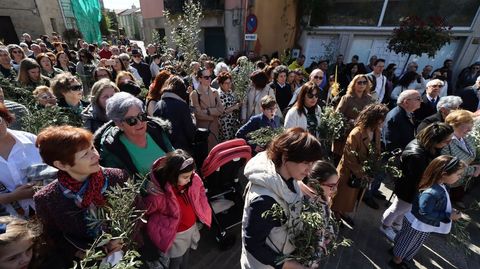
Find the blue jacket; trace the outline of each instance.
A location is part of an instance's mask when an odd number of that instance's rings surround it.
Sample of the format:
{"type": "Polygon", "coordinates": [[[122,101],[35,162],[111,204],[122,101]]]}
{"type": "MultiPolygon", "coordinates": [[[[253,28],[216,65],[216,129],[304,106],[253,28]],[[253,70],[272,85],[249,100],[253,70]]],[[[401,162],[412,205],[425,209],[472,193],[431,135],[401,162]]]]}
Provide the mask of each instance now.
{"type": "Polygon", "coordinates": [[[434,226],[439,227],[441,222],[447,223],[451,222],[450,217],[451,212],[446,212],[447,202],[447,194],[445,190],[438,184],[434,184],[429,188],[420,193],[415,199],[412,205],[412,213],[416,218],[424,223],[434,226]]]}
{"type": "Polygon", "coordinates": [[[281,126],[280,123],[280,119],[279,117],[275,115],[273,119],[269,120],[263,113],[261,113],[251,117],[247,123],[245,124],[237,131],[236,136],[238,138],[242,138],[246,140],[248,133],[255,131],[263,127],[267,127],[278,128],[281,126]]]}

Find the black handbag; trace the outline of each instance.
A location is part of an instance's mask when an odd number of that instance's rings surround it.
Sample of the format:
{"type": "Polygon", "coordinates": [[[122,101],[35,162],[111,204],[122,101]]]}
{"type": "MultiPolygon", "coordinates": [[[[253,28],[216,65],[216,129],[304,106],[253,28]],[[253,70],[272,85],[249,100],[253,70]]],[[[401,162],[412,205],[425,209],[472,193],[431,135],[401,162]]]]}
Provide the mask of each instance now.
{"type": "Polygon", "coordinates": [[[351,175],[347,183],[349,187],[353,188],[357,188],[358,189],[362,188],[363,182],[363,180],[359,178],[352,174],[351,175]]]}

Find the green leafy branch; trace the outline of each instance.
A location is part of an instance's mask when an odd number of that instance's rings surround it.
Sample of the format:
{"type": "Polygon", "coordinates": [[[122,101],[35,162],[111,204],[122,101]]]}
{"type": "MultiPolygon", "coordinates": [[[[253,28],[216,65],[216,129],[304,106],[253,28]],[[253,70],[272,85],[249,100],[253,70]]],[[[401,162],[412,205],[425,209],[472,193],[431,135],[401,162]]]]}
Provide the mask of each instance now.
{"type": "Polygon", "coordinates": [[[284,128],[275,128],[275,129],[268,127],[264,127],[252,132],[251,132],[247,135],[248,141],[251,144],[257,145],[261,147],[265,148],[268,144],[274,138],[284,132],[284,128]]]}

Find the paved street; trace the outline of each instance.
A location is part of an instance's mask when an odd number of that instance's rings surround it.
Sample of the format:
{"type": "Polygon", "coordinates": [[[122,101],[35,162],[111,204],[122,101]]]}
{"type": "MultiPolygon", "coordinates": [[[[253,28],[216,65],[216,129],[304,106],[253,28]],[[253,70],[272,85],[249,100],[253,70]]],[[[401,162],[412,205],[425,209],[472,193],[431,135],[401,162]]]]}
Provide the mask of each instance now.
{"type": "MultiPolygon", "coordinates": [[[[353,246],[348,248],[340,248],[335,255],[328,258],[322,268],[335,269],[352,268],[356,269],[389,268],[387,263],[391,258],[387,251],[392,245],[380,232],[378,228],[382,213],[386,207],[383,201],[379,210],[373,210],[363,204],[360,207],[355,220],[356,224],[355,229],[342,228],[341,234],[354,241],[353,246]]],[[[415,258],[415,265],[419,268],[424,268],[428,269],[437,268],[451,269],[455,268],[462,269],[480,269],[480,211],[467,216],[472,220],[468,227],[471,237],[471,243],[469,247],[472,251],[470,255],[466,255],[462,250],[455,249],[446,243],[446,236],[432,235],[415,258]]],[[[232,231],[237,234],[237,240],[235,246],[227,251],[219,251],[211,232],[202,229],[202,239],[198,250],[194,252],[191,258],[191,268],[240,269],[239,263],[241,247],[240,242],[240,227],[232,231]]],[[[471,202],[474,197],[480,197],[480,185],[477,185],[467,197],[467,202],[471,202]]],[[[382,190],[388,197],[391,192],[383,185],[382,190]]]]}

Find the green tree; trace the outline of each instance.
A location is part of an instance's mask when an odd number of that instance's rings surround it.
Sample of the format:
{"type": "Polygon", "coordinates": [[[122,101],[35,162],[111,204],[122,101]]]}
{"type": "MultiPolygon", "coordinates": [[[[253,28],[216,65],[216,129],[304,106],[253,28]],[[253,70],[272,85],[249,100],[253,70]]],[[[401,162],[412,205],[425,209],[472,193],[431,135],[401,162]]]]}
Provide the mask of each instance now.
{"type": "Polygon", "coordinates": [[[102,10],[102,15],[100,23],[100,30],[102,35],[105,36],[109,36],[110,34],[110,30],[109,32],[110,26],[109,19],[106,14],[105,9],[103,12],[102,10]]]}

